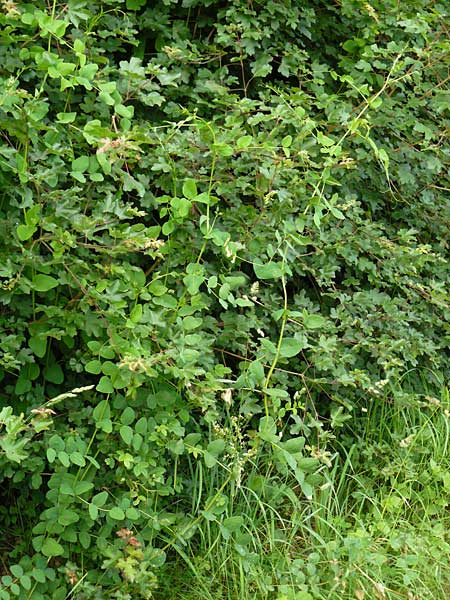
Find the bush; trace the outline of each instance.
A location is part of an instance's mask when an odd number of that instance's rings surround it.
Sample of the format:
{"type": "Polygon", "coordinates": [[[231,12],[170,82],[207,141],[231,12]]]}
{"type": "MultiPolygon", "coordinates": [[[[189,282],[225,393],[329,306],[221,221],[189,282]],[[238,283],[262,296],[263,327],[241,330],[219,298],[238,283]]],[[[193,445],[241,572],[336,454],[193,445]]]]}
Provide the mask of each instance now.
{"type": "Polygon", "coordinates": [[[449,216],[446,136],[448,117],[446,8],[440,3],[344,0],[340,3],[269,0],[265,3],[174,1],[113,0],[89,3],[2,3],[0,125],[1,230],[0,395],[0,469],[4,552],[8,557],[0,598],[94,598],[148,598],[158,586],[158,573],[171,553],[180,553],[205,523],[213,523],[225,539],[233,539],[249,566],[255,558],[244,521],[233,521],[233,497],[243,484],[256,489],[247,472],[275,473],[299,495],[306,510],[326,479],[336,431],[400,380],[421,397],[435,393],[448,375],[449,318],[447,253],[449,216]]]}

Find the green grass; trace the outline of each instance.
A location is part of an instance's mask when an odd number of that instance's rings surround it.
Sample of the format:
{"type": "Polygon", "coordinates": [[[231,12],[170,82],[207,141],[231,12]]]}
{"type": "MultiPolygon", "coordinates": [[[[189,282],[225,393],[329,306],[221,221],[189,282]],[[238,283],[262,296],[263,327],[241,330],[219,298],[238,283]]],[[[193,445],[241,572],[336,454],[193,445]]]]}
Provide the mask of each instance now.
{"type": "Polygon", "coordinates": [[[241,487],[233,489],[221,475],[221,467],[196,473],[193,507],[197,507],[197,530],[186,545],[173,543],[157,598],[223,600],[271,599],[278,600],[370,600],[375,599],[444,600],[450,597],[450,515],[447,510],[450,488],[450,460],[448,454],[450,435],[448,390],[444,388],[440,398],[391,389],[370,401],[367,410],[351,419],[352,427],[338,430],[332,446],[336,453],[330,468],[323,467],[324,483],[311,501],[306,501],[295,482],[279,476],[262,454],[245,462],[241,487]],[[228,517],[241,517],[241,525],[231,532],[224,532],[215,520],[202,518],[203,498],[211,496],[221,485],[225,512],[228,517]]]}

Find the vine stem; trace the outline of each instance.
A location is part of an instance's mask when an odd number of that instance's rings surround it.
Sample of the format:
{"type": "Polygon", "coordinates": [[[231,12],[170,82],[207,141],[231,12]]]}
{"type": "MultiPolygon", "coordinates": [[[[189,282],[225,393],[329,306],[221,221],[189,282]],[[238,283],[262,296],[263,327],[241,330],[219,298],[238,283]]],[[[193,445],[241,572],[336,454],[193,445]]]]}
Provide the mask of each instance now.
{"type": "Polygon", "coordinates": [[[265,380],[263,390],[264,405],[266,417],[269,417],[269,404],[267,391],[274,371],[276,368],[281,352],[281,347],[288,318],[288,308],[286,284],[284,272],[282,276],[283,298],[283,312],[279,336],[275,356],[270,367],[265,380]]]}

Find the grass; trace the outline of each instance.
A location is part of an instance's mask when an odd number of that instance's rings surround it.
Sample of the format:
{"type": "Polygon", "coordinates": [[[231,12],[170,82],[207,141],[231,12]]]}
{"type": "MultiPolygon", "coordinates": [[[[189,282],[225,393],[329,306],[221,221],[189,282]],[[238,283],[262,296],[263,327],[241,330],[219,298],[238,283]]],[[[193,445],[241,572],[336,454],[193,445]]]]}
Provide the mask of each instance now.
{"type": "Polygon", "coordinates": [[[450,515],[447,510],[450,487],[450,460],[448,454],[450,439],[450,400],[448,390],[444,387],[440,398],[392,389],[370,401],[367,411],[351,419],[352,429],[346,427],[338,432],[332,446],[336,453],[330,467],[322,467],[322,483],[311,500],[307,501],[294,480],[281,476],[262,454],[246,461],[240,487],[222,486],[222,512],[199,519],[204,497],[210,497],[218,487],[224,472],[219,466],[197,474],[196,498],[192,505],[197,507],[197,530],[188,542],[173,544],[159,591],[155,597],[160,599],[207,600],[370,600],[378,598],[384,600],[444,600],[450,597],[450,515]]]}

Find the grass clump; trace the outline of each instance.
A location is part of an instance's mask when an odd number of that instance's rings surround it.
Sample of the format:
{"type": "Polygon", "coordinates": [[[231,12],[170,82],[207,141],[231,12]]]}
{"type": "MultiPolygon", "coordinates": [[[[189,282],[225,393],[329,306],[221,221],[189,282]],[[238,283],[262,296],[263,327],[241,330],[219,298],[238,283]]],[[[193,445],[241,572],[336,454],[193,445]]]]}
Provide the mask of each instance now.
{"type": "Polygon", "coordinates": [[[450,473],[450,462],[447,451],[449,439],[449,393],[444,387],[440,398],[390,390],[374,400],[369,409],[353,419],[351,431],[346,426],[332,446],[337,450],[330,464],[322,466],[323,482],[309,503],[305,501],[292,479],[283,479],[263,455],[255,456],[244,469],[243,483],[238,487],[228,488],[228,500],[223,509],[229,529],[203,518],[194,536],[184,545],[174,545],[157,598],[169,597],[192,600],[202,597],[213,600],[257,598],[278,600],[404,598],[447,598],[450,588],[450,568],[448,559],[450,547],[449,524],[446,514],[450,473]]]}

